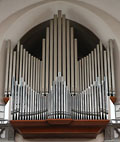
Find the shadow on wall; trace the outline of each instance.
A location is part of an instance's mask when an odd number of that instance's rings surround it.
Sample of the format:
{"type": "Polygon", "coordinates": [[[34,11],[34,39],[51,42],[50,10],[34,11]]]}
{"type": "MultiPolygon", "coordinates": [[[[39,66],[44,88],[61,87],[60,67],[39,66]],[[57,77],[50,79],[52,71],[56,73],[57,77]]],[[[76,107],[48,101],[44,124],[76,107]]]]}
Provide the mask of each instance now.
{"type": "Polygon", "coordinates": [[[30,140],[24,139],[23,138],[20,134],[17,133],[15,138],[15,142],[44,142],[42,141],[47,142],[104,142],[104,137],[103,133],[102,133],[98,135],[97,135],[96,139],[35,139],[37,140],[33,139],[35,140],[29,139],[30,140]]]}
{"type": "MultiPolygon", "coordinates": [[[[29,53],[38,58],[41,60],[42,60],[42,39],[46,37],[45,35],[46,33],[46,27],[49,27],[50,25],[50,20],[48,20],[34,27],[29,31],[20,39],[20,43],[24,45],[23,46],[29,53]]],[[[99,40],[97,36],[92,32],[88,29],[82,25],[74,21],[71,21],[70,19],[70,26],[73,27],[74,27],[74,35],[76,39],[77,37],[78,45],[78,59],[80,59],[89,54],[96,46],[99,42],[99,40]]]]}

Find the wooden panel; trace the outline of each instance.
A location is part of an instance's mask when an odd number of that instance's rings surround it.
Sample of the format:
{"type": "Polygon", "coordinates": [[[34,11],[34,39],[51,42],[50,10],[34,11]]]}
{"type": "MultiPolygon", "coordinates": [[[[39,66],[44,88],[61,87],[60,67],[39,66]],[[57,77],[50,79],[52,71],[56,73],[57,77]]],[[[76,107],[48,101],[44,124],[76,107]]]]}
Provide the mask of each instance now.
{"type": "Polygon", "coordinates": [[[106,126],[109,122],[109,120],[81,120],[63,119],[49,119],[45,120],[11,120],[10,122],[15,129],[16,130],[25,138],[61,138],[96,138],[97,134],[98,134],[104,130],[106,126]]]}

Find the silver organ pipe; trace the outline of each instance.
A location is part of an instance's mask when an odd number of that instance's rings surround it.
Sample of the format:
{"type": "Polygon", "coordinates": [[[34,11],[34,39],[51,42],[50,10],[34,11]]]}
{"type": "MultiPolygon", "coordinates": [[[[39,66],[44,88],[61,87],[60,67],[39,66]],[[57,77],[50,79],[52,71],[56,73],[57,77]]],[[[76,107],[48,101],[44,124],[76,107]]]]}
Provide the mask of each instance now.
{"type": "Polygon", "coordinates": [[[101,65],[100,63],[101,75],[101,80],[104,80],[104,76],[103,65],[103,58],[104,60],[103,56],[104,57],[103,53],[104,55],[103,50],[103,46],[101,40],[100,42],[100,61],[101,65]]]}
{"type": "Polygon", "coordinates": [[[82,60],[80,60],[79,63],[79,88],[81,94],[82,88],[82,60]]]}
{"type": "Polygon", "coordinates": [[[90,76],[89,70],[90,72],[89,63],[89,56],[85,57],[88,59],[86,59],[87,69],[87,89],[90,85],[90,80],[89,82],[90,79],[89,74],[90,76]]]}
{"type": "Polygon", "coordinates": [[[66,60],[67,62],[66,57],[66,24],[65,15],[63,15],[62,20],[62,26],[63,24],[62,29],[62,48],[63,60],[62,61],[64,62],[62,62],[63,76],[64,80],[68,79],[66,77],[67,68],[66,67],[66,60]]]}
{"type": "Polygon", "coordinates": [[[22,75],[24,82],[25,80],[25,59],[26,55],[25,57],[26,51],[27,50],[23,49],[23,64],[22,75]]]}
{"type": "Polygon", "coordinates": [[[107,59],[108,73],[108,85],[109,95],[113,94],[111,93],[112,91],[111,76],[110,63],[110,50],[108,46],[107,49],[107,59]]]}
{"type": "Polygon", "coordinates": [[[75,84],[74,80],[74,76],[75,78],[74,74],[74,70],[75,66],[73,65],[75,65],[74,60],[74,34],[73,27],[71,27],[70,30],[70,34],[71,44],[70,42],[71,46],[71,90],[70,88],[71,92],[75,93],[74,92],[74,82],[75,84]]]}
{"type": "Polygon", "coordinates": [[[68,118],[77,119],[108,119],[108,96],[115,96],[115,83],[113,53],[113,42],[111,39],[109,42],[109,47],[105,48],[104,47],[101,41],[89,54],[78,60],[78,47],[77,40],[74,35],[74,28],[70,24],[70,22],[59,10],[58,15],[54,15],[54,18],[50,20],[50,26],[46,28],[46,37],[42,41],[42,60],[39,59],[33,56],[25,49],[23,44],[22,46],[19,41],[17,48],[13,50],[10,44],[10,41],[7,42],[7,56],[6,63],[5,86],[5,97],[10,96],[12,100],[12,106],[11,111],[12,119],[17,120],[31,120],[56,119],[64,119],[68,118]]]}
{"type": "Polygon", "coordinates": [[[49,77],[48,79],[49,75],[49,70],[48,72],[49,68],[49,27],[47,27],[46,32],[46,76],[45,74],[46,78],[45,85],[45,90],[47,94],[48,92],[49,87],[48,89],[49,79],[49,77]]]}
{"type": "MultiPolygon", "coordinates": [[[[33,89],[35,92],[36,88],[36,83],[35,85],[36,81],[35,83],[36,79],[36,58],[34,56],[33,61],[33,89]]],[[[26,64],[26,66],[27,66],[27,65],[26,64]]]]}
{"type": "Polygon", "coordinates": [[[53,67],[54,63],[53,65],[54,57],[53,59],[54,55],[53,57],[53,50],[54,52],[53,48],[54,50],[53,43],[53,20],[50,20],[50,77],[49,86],[49,91],[51,86],[52,86],[53,78],[54,78],[53,74],[54,76],[54,71],[53,69],[54,65],[53,67]]]}
{"type": "Polygon", "coordinates": [[[58,69],[57,66],[57,62],[58,62],[57,58],[58,54],[57,41],[57,15],[54,15],[54,81],[56,78],[58,69]]]}
{"type": "Polygon", "coordinates": [[[39,77],[39,92],[43,91],[42,90],[42,61],[39,61],[39,68],[40,72],[39,77]]]}
{"type": "Polygon", "coordinates": [[[15,74],[17,72],[15,72],[16,60],[16,52],[14,50],[13,55],[13,73],[12,78],[16,79],[15,78],[15,74]]]}
{"type": "Polygon", "coordinates": [[[45,90],[45,60],[46,62],[45,57],[45,39],[43,39],[42,44],[42,90],[43,94],[45,90]]]}
{"type": "Polygon", "coordinates": [[[83,91],[85,87],[85,83],[84,70],[84,59],[82,57],[82,91],[83,91]]]}
{"type": "Polygon", "coordinates": [[[31,73],[30,77],[31,75],[30,80],[31,78],[30,82],[30,86],[33,90],[33,56],[31,56],[31,73]]]}
{"type": "Polygon", "coordinates": [[[10,52],[10,44],[8,40],[7,43],[7,55],[6,64],[6,68],[5,81],[5,87],[4,94],[5,92],[5,97],[7,97],[8,93],[8,76],[9,78],[8,74],[9,76],[8,72],[9,66],[9,62],[10,58],[9,60],[10,52]]]}
{"type": "Polygon", "coordinates": [[[61,69],[61,64],[62,66],[61,61],[61,47],[62,49],[61,42],[61,34],[62,36],[61,31],[61,11],[59,9],[58,14],[58,74],[60,71],[60,74],[62,70],[61,69]]]}
{"type": "Polygon", "coordinates": [[[91,56],[92,60],[91,58],[92,66],[92,79],[91,77],[92,81],[92,85],[95,79],[95,75],[94,62],[94,51],[91,52],[91,56]]]}
{"type": "Polygon", "coordinates": [[[79,70],[78,65],[79,63],[77,59],[77,39],[74,39],[74,46],[75,50],[74,48],[75,54],[75,60],[74,58],[75,62],[74,65],[75,63],[74,73],[75,71],[74,75],[75,73],[75,81],[73,82],[75,82],[74,86],[75,84],[75,92],[78,92],[79,89],[78,88],[79,84],[78,86],[78,78],[79,70]]]}
{"type": "Polygon", "coordinates": [[[114,67],[113,54],[113,41],[111,40],[109,40],[109,44],[110,52],[110,58],[111,66],[111,70],[112,84],[112,95],[115,96],[115,80],[114,67]]]}
{"type": "Polygon", "coordinates": [[[9,79],[8,92],[10,96],[11,89],[12,77],[12,64],[13,52],[12,54],[13,50],[12,52],[13,49],[12,49],[10,40],[8,41],[10,45],[10,60],[9,65],[10,63],[9,70],[9,79]]]}
{"type": "MultiPolygon", "coordinates": [[[[31,80],[30,76],[31,78],[30,73],[30,66],[31,60],[31,56],[32,55],[28,54],[28,86],[30,86],[30,78],[31,80]]],[[[24,79],[23,78],[23,80],[24,80],[24,79]]]]}
{"type": "Polygon", "coordinates": [[[19,78],[23,77],[22,76],[22,64],[23,60],[22,62],[23,56],[22,58],[23,54],[23,45],[21,45],[20,50],[20,63],[19,74],[19,78]]]}
{"type": "Polygon", "coordinates": [[[88,57],[88,62],[89,74],[89,87],[92,83],[92,57],[90,53],[88,57]]]}
{"type": "Polygon", "coordinates": [[[96,51],[97,52],[95,48],[94,50],[94,68],[95,74],[95,78],[94,82],[96,80],[98,75],[97,66],[97,57],[96,53],[97,55],[96,51]]]}
{"type": "Polygon", "coordinates": [[[19,81],[18,79],[19,77],[19,56],[20,52],[19,54],[20,47],[20,43],[18,41],[17,48],[17,63],[16,67],[17,65],[16,70],[16,80],[19,81]]]}
{"type": "Polygon", "coordinates": [[[36,59],[36,70],[35,68],[36,72],[35,74],[36,76],[36,83],[35,84],[36,88],[36,92],[38,92],[38,59],[36,59]]]}
{"type": "Polygon", "coordinates": [[[83,63],[84,67],[84,91],[87,87],[87,74],[86,61],[86,57],[84,57],[84,65],[83,63]]]}
{"type": "Polygon", "coordinates": [[[40,93],[40,72],[41,74],[40,69],[40,60],[38,58],[38,60],[37,64],[38,62],[37,66],[37,70],[38,76],[37,81],[38,93],[40,93]]]}
{"type": "Polygon", "coordinates": [[[67,21],[67,85],[70,89],[70,69],[69,71],[70,67],[70,24],[68,19],[67,21]]]}
{"type": "MultiPolygon", "coordinates": [[[[108,110],[108,96],[107,98],[108,92],[108,77],[106,76],[108,76],[107,72],[108,74],[107,63],[107,53],[108,52],[104,51],[104,70],[105,78],[104,76],[105,84],[105,88],[104,86],[105,90],[107,90],[105,93],[105,101],[106,99],[105,106],[105,112],[109,111],[108,110]]],[[[107,115],[105,115],[105,118],[107,118],[107,115]]]]}

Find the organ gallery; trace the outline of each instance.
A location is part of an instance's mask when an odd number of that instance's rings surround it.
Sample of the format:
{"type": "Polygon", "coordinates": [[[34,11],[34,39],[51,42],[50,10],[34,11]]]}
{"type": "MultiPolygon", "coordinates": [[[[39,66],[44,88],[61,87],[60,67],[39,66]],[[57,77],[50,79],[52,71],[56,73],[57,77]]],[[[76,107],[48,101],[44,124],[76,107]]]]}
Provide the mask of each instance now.
{"type": "Polygon", "coordinates": [[[37,127],[36,125],[40,126],[35,130],[37,137],[47,137],[46,130],[48,133],[48,128],[56,128],[50,136],[53,137],[56,129],[57,133],[57,137],[68,137],[69,134],[73,132],[72,129],[76,132],[72,137],[89,137],[88,134],[94,124],[95,130],[95,135],[91,134],[90,137],[95,137],[97,133],[102,131],[108,123],[110,119],[115,118],[111,113],[111,108],[113,105],[112,101],[116,98],[114,68],[114,42],[111,38],[108,42],[108,46],[106,48],[101,41],[100,39],[94,48],[89,51],[89,52],[82,56],[79,56],[80,52],[82,52],[81,48],[78,43],[80,42],[76,36],[76,31],[72,25],[70,20],[66,18],[68,17],[59,10],[48,23],[49,23],[45,28],[45,32],[43,37],[40,42],[41,42],[41,53],[38,52],[37,54],[41,54],[41,58],[36,56],[27,48],[19,41],[15,47],[11,47],[11,40],[7,40],[6,45],[6,60],[5,79],[4,96],[4,100],[8,100],[7,104],[9,109],[8,114],[7,119],[9,119],[14,128],[21,133],[25,138],[29,138],[29,127],[26,126],[28,122],[28,124],[32,130],[32,124],[37,127]],[[25,128],[27,132],[27,134],[24,133],[23,127],[17,126],[23,123],[26,123],[25,128]],[[64,129],[65,127],[65,131],[68,135],[64,134],[61,134],[61,129],[59,132],[59,128],[64,129]],[[83,127],[88,128],[90,130],[83,130],[83,127]],[[83,131],[84,135],[81,134],[80,131],[83,131]],[[82,123],[87,123],[84,125],[82,126],[82,123]],[[69,126],[70,130],[67,130],[69,126]]]}

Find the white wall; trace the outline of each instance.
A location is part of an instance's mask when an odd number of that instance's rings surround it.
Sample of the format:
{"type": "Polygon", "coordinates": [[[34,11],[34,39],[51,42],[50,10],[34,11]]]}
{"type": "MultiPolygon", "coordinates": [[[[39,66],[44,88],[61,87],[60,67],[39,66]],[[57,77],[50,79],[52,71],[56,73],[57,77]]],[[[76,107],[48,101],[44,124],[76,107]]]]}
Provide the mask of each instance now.
{"type": "MultiPolygon", "coordinates": [[[[120,76],[119,78],[120,67],[120,63],[119,65],[120,59],[119,60],[120,52],[120,29],[119,31],[120,25],[119,21],[120,19],[120,15],[116,12],[120,12],[119,8],[120,4],[117,0],[100,0],[102,1],[96,0],[61,0],[57,1],[55,0],[43,0],[45,1],[37,0],[1,0],[0,3],[0,93],[1,103],[4,90],[4,84],[5,62],[5,58],[6,60],[5,51],[6,51],[5,46],[5,42],[3,42],[7,39],[11,39],[12,43],[13,48],[14,47],[18,40],[28,31],[33,27],[38,24],[42,22],[52,18],[54,13],[57,13],[57,10],[61,9],[64,14],[66,14],[66,17],[79,23],[82,24],[88,28],[98,36],[107,47],[108,40],[111,39],[109,38],[115,39],[116,43],[114,52],[115,56],[115,58],[116,89],[118,100],[120,100],[120,89],[119,84],[120,76]],[[115,7],[113,5],[114,3],[115,7]]],[[[96,140],[90,140],[93,141],[98,141],[102,142],[103,140],[103,136],[99,135],[96,140]]],[[[17,142],[23,142],[22,138],[17,136],[16,139],[17,142]]]]}

